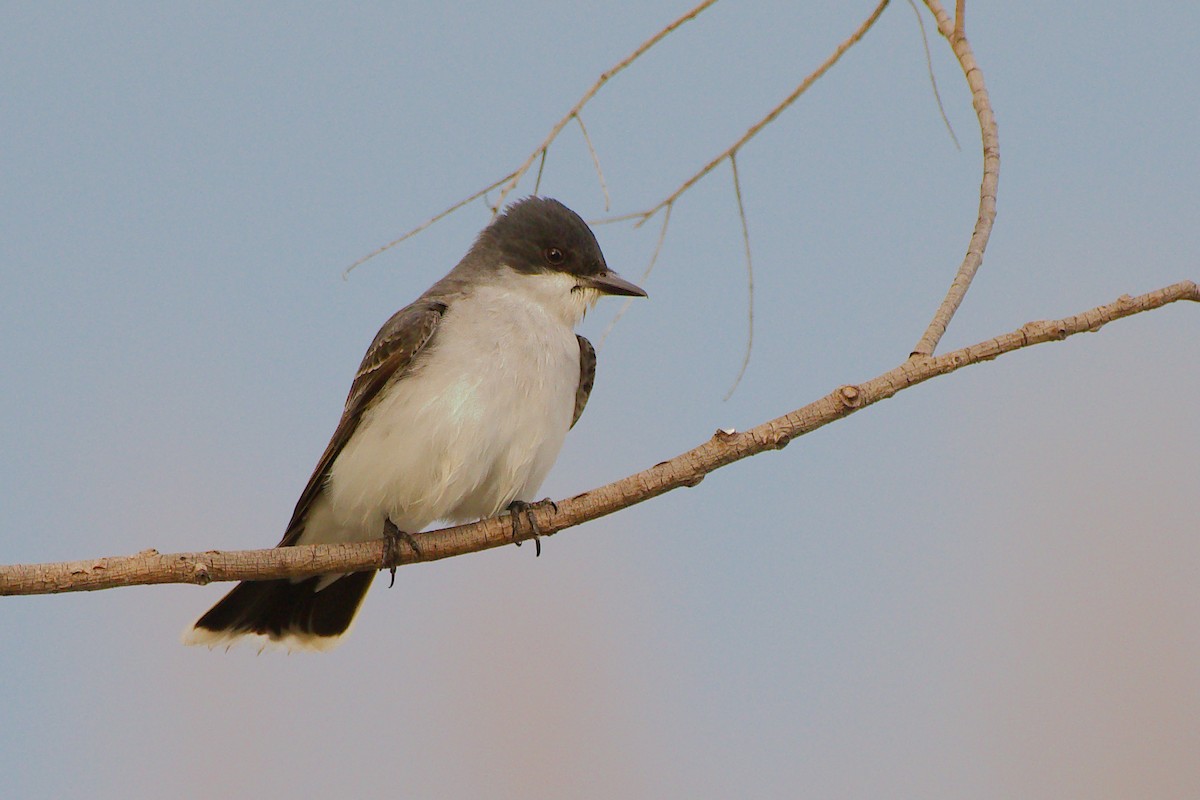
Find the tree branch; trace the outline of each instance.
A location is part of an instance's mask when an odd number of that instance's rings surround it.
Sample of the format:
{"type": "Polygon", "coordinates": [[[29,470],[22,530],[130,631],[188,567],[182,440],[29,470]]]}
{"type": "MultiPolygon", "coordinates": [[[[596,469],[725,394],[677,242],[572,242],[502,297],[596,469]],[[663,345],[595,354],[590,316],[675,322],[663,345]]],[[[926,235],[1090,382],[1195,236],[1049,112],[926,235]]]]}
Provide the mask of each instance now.
{"type": "MultiPolygon", "coordinates": [[[[891,370],[862,384],[842,386],[815,402],[743,432],[717,431],[708,441],[676,457],[625,478],[558,503],[557,511],[545,506],[533,507],[540,534],[545,536],[619,510],[683,486],[696,486],[709,472],[764,451],[781,449],[795,438],[847,416],[919,383],[1026,347],[1098,330],[1109,322],[1182,300],[1200,301],[1200,289],[1193,281],[1185,281],[1136,297],[1124,296],[1113,302],[1061,320],[1031,322],[1009,333],[936,357],[915,356],[891,370]]],[[[132,556],[46,564],[0,566],[0,595],[29,595],[165,583],[194,583],[299,577],[325,573],[377,570],[384,567],[382,540],[358,543],[313,545],[245,551],[160,554],[151,550],[132,556]]],[[[414,535],[423,557],[406,548],[399,562],[431,561],[502,546],[513,541],[510,517],[502,516],[475,523],[414,535]]],[[[532,538],[532,531],[524,529],[517,539],[532,538]]]]}
{"type": "Polygon", "coordinates": [[[934,15],[940,32],[949,42],[967,80],[980,127],[983,152],[983,176],[980,188],[980,200],[976,224],[965,256],[944,299],[912,352],[913,357],[932,355],[961,303],[982,261],[995,218],[1000,158],[997,127],[982,73],[976,62],[963,28],[966,0],[957,0],[957,20],[952,22],[938,0],[924,0],[934,15]]]}
{"type": "Polygon", "coordinates": [[[932,62],[932,58],[923,18],[914,0],[907,0],[918,21],[930,84],[941,118],[957,150],[961,151],[961,145],[945,111],[932,62]]]}
{"type": "Polygon", "coordinates": [[[635,227],[639,227],[663,209],[669,209],[680,197],[725,160],[733,158],[739,150],[781,114],[837,63],[844,54],[864,37],[885,10],[891,0],[880,0],[875,9],[846,40],[840,43],[826,60],[800,82],[797,87],[762,118],[749,127],[735,142],[713,158],[666,197],[653,206],[641,211],[595,220],[599,224],[605,224],[636,220],[635,227]]]}
{"type": "MultiPolygon", "coordinates": [[[[360,258],[344,269],[343,278],[360,265],[422,231],[446,216],[500,186],[501,191],[496,202],[490,205],[494,213],[501,208],[509,193],[513,191],[535,162],[540,159],[536,184],[540,185],[542,170],[549,147],[573,118],[580,126],[599,173],[599,162],[579,115],[582,109],[605,84],[682,25],[694,19],[718,0],[703,0],[646,40],[628,55],[600,75],[575,104],[550,130],[546,137],[515,170],[494,181],[486,187],[459,201],[415,228],[360,258]]],[[[608,207],[608,192],[601,173],[600,179],[608,207]]]]}
{"type": "Polygon", "coordinates": [[[502,206],[505,198],[516,186],[538,156],[546,151],[562,130],[573,118],[577,118],[580,111],[605,84],[680,26],[692,20],[716,2],[716,0],[704,0],[648,39],[631,53],[600,76],[594,84],[586,91],[572,108],[555,124],[541,144],[530,153],[526,160],[503,186],[496,207],[502,206]]]}

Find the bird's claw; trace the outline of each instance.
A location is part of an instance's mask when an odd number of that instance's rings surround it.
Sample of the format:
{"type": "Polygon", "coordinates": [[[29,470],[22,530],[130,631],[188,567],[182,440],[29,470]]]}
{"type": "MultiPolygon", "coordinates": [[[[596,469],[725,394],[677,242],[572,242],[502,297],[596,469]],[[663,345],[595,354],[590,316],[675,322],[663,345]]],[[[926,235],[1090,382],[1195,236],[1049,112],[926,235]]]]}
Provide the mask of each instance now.
{"type": "Polygon", "coordinates": [[[402,539],[413,551],[419,560],[423,558],[420,548],[411,534],[399,529],[389,517],[384,523],[384,549],[383,558],[384,566],[389,569],[391,579],[389,583],[390,589],[394,584],[396,569],[399,563],[400,553],[399,543],[402,539]]]}
{"type": "Polygon", "coordinates": [[[535,544],[535,557],[540,557],[541,549],[540,530],[533,512],[537,506],[548,504],[553,508],[554,512],[558,514],[558,506],[551,498],[546,498],[533,504],[524,501],[516,500],[509,504],[508,509],[511,513],[512,537],[514,542],[518,547],[523,543],[519,541],[520,529],[520,515],[524,515],[529,524],[535,544]]]}

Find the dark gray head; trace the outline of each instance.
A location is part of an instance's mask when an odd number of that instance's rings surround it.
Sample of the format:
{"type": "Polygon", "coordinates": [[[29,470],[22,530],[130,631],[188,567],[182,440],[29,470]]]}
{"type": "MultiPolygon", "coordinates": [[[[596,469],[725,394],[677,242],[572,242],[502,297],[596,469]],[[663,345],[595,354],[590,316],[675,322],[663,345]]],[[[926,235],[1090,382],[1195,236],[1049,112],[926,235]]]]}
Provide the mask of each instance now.
{"type": "Polygon", "coordinates": [[[481,233],[474,250],[499,250],[500,262],[523,274],[560,273],[578,277],[580,288],[591,288],[605,294],[636,296],[647,296],[643,290],[609,270],[596,238],[584,220],[560,202],[549,198],[529,197],[512,204],[481,233]]]}

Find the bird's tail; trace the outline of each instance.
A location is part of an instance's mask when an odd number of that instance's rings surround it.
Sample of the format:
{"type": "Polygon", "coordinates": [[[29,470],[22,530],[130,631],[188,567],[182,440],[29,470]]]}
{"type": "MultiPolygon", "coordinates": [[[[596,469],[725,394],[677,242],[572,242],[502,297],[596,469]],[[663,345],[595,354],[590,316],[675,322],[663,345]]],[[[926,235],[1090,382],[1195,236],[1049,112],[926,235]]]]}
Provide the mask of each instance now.
{"type": "Polygon", "coordinates": [[[184,644],[212,646],[233,644],[243,636],[256,635],[291,649],[326,650],[335,646],[347,631],[374,577],[374,572],[349,573],[330,582],[328,576],[318,576],[295,582],[286,579],[241,582],[182,634],[184,644]]]}

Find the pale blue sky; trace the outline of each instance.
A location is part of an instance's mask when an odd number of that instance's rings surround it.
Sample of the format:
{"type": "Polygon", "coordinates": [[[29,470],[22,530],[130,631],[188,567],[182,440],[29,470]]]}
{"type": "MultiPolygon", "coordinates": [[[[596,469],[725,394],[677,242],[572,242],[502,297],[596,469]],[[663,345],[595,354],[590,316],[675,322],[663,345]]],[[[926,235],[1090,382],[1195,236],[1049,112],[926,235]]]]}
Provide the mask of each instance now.
{"type": "MultiPolygon", "coordinates": [[[[889,798],[1193,797],[1200,793],[1200,541],[1196,523],[1200,309],[1179,305],[940,379],[683,490],[551,538],[541,559],[516,547],[400,570],[395,588],[375,587],[349,640],[323,656],[208,652],[178,645],[178,632],[226,588],[158,587],[0,601],[0,772],[10,796],[290,796],[438,798],[790,797],[889,798]]],[[[336,420],[353,370],[379,324],[453,265],[488,218],[478,203],[341,280],[343,266],[517,165],[598,74],[687,7],[679,2],[619,2],[586,11],[561,3],[299,7],[294,4],[10,4],[0,36],[0,563],[274,544],[336,420]]],[[[912,9],[895,2],[861,45],[738,157],[757,268],[755,356],[734,399],[721,402],[742,358],[746,293],[740,234],[727,165],[679,201],[646,301],[634,305],[604,346],[593,400],[544,488],[557,498],[621,477],[700,443],[719,427],[745,428],[896,365],[915,343],[959,263],[974,219],[979,175],[978,135],[961,75],[942,41],[933,41],[935,72],[963,150],[956,152],[936,112],[912,9]]],[[[1196,4],[972,3],[968,27],[999,118],[1002,163],[998,222],[984,267],[946,338],[943,350],[1199,275],[1196,4]]],[[[584,113],[619,214],[653,204],[773,105],[857,25],[872,3],[719,4],[606,87],[584,113]]],[[[590,218],[603,215],[602,198],[578,130],[569,129],[551,151],[542,188],[590,218]]],[[[598,228],[610,266],[637,280],[658,232],[598,228]]],[[[605,301],[583,327],[595,340],[621,303],[605,301]]]]}

